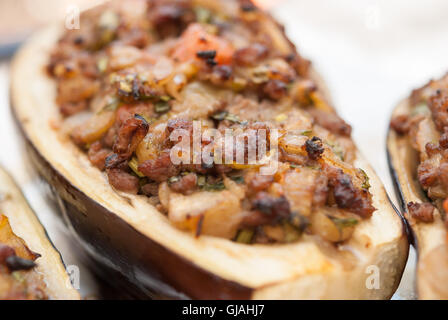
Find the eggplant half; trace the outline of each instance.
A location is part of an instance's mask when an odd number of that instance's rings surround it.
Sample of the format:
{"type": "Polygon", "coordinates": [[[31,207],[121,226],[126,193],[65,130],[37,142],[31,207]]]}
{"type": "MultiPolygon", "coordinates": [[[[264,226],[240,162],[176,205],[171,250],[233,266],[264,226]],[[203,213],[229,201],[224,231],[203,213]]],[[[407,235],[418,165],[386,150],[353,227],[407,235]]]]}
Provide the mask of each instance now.
{"type": "MultiPolygon", "coordinates": [[[[394,181],[396,193],[400,200],[402,209],[405,214],[413,239],[413,244],[417,251],[418,259],[416,273],[416,288],[419,299],[448,299],[448,256],[447,229],[443,218],[444,212],[444,206],[432,201],[428,196],[428,190],[425,191],[419,181],[419,166],[422,160],[415,144],[421,145],[423,150],[427,142],[438,146],[438,134],[426,103],[413,101],[416,97],[411,97],[399,103],[393,112],[392,117],[396,123],[391,125],[387,140],[387,146],[389,166],[394,181]],[[404,119],[408,119],[422,112],[428,114],[429,118],[422,120],[420,124],[416,122],[420,127],[416,129],[405,128],[397,122],[404,119]],[[410,130],[417,130],[418,141],[410,138],[410,130]],[[428,212],[421,211],[412,214],[414,209],[429,208],[428,212]]],[[[414,91],[413,96],[419,95],[424,88],[414,91]]],[[[430,89],[431,83],[426,88],[430,89]]],[[[431,193],[436,194],[434,189],[431,193]]]]}
{"type": "MultiPolygon", "coordinates": [[[[340,247],[308,239],[286,244],[257,244],[249,245],[207,235],[196,237],[173,226],[164,215],[143,196],[116,191],[103,173],[91,164],[86,154],[75,145],[61,127],[61,116],[56,101],[56,83],[45,71],[53,48],[64,30],[58,25],[41,31],[26,43],[15,58],[12,67],[11,95],[13,112],[28,146],[29,153],[36,167],[61,198],[62,210],[66,220],[87,252],[99,263],[125,276],[131,284],[148,295],[152,292],[172,298],[215,299],[389,299],[399,284],[408,254],[408,241],[401,217],[390,202],[382,184],[366,160],[357,151],[354,166],[363,168],[370,179],[372,203],[376,209],[371,218],[363,220],[357,225],[351,238],[340,247]]],[[[269,20],[269,32],[283,43],[286,38],[277,24],[269,20]]],[[[214,6],[235,1],[198,1],[205,6],[214,6]]],[[[323,95],[326,87],[313,71],[313,77],[323,95]]],[[[202,52],[210,64],[216,53],[202,52]]],[[[246,0],[245,12],[254,11],[246,0]]]]}
{"type": "Polygon", "coordinates": [[[79,293],[73,288],[60,255],[54,248],[41,224],[10,176],[0,168],[0,242],[1,258],[6,264],[6,269],[0,264],[0,298],[5,299],[42,299],[75,300],[80,299],[79,293]]]}

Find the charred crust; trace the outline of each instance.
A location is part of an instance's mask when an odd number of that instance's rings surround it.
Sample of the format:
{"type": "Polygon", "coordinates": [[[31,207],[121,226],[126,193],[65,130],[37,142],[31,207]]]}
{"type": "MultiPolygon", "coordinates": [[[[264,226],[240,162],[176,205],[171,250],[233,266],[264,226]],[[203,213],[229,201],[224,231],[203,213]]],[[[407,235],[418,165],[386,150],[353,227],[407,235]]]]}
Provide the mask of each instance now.
{"type": "Polygon", "coordinates": [[[241,11],[246,12],[253,12],[258,10],[258,9],[254,3],[253,4],[252,0],[240,0],[240,7],[241,11]]]}
{"type": "Polygon", "coordinates": [[[29,270],[35,267],[36,266],[35,261],[22,258],[15,255],[10,255],[5,261],[7,266],[9,270],[13,272],[14,271],[29,270]]]}
{"type": "Polygon", "coordinates": [[[254,209],[262,213],[272,219],[275,220],[282,218],[285,218],[289,217],[290,211],[290,206],[288,200],[284,196],[278,197],[274,197],[265,192],[259,192],[255,198],[252,203],[254,209]]]}
{"type": "Polygon", "coordinates": [[[317,160],[321,158],[323,153],[324,153],[324,149],[322,141],[319,137],[314,136],[313,138],[306,141],[305,146],[307,152],[310,159],[313,160],[317,160]]]}
{"type": "Polygon", "coordinates": [[[196,54],[198,58],[206,60],[210,59],[213,60],[215,59],[217,54],[216,50],[207,50],[203,51],[198,51],[196,54]]]}

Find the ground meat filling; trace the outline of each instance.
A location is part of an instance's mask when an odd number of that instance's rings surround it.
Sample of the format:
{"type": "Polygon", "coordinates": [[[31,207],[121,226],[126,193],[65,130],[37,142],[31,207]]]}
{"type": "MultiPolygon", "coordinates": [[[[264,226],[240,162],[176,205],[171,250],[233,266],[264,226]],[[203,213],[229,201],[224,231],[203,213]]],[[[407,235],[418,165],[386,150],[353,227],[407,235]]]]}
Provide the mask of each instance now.
{"type": "MultiPolygon", "coordinates": [[[[337,223],[341,217],[355,222],[370,217],[374,210],[364,175],[353,164],[355,149],[350,139],[351,127],[342,120],[328,103],[315,80],[310,77],[310,63],[299,55],[278,24],[249,0],[230,0],[213,2],[181,0],[127,0],[115,1],[81,14],[81,30],[66,31],[53,51],[47,68],[58,87],[57,101],[73,140],[86,153],[92,165],[105,172],[110,185],[117,191],[145,196],[178,228],[192,232],[195,236],[206,235],[223,237],[243,243],[281,243],[292,242],[315,232],[308,226],[315,216],[324,214],[329,223],[337,223]],[[181,144],[190,148],[191,153],[176,148],[181,144]],[[266,170],[272,165],[275,171],[266,170]]],[[[340,224],[332,226],[323,224],[322,228],[342,228],[340,224]]],[[[351,227],[343,232],[350,235],[351,227]]]]}

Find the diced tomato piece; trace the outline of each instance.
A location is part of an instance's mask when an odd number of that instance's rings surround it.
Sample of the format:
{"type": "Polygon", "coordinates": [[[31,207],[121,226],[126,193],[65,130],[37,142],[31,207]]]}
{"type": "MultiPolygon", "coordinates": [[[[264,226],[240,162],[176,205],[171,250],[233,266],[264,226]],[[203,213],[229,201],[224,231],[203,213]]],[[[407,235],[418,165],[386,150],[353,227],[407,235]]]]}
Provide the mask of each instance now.
{"type": "Polygon", "coordinates": [[[194,59],[198,59],[197,53],[201,51],[216,51],[216,57],[215,59],[218,64],[230,64],[234,53],[234,49],[228,41],[208,33],[202,25],[196,23],[190,25],[184,32],[173,52],[172,58],[180,62],[186,62],[194,59]]]}

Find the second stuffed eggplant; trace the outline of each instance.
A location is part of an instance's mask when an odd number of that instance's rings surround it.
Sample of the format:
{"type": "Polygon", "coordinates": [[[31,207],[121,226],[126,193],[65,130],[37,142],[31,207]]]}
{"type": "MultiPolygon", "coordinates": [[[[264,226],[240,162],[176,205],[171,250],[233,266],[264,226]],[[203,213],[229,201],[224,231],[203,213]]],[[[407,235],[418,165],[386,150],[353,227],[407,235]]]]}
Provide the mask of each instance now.
{"type": "Polygon", "coordinates": [[[405,213],[414,237],[414,244],[418,252],[417,281],[417,288],[419,299],[448,299],[448,240],[447,235],[448,221],[446,215],[448,211],[448,75],[438,80],[431,81],[423,87],[414,91],[409,98],[401,102],[396,108],[392,116],[391,127],[387,141],[390,168],[395,180],[396,188],[401,199],[402,208],[405,213]]]}

